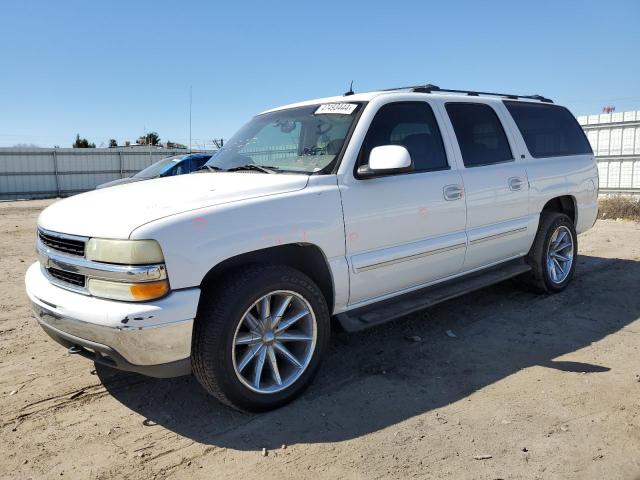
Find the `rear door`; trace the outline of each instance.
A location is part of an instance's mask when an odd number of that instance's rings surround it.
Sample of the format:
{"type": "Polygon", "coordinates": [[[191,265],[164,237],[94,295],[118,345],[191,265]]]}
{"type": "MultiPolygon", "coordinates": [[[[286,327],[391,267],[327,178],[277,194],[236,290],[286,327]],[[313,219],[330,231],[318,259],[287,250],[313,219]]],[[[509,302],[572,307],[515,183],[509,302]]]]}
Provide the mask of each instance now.
{"type": "Polygon", "coordinates": [[[346,174],[339,182],[342,200],[345,225],[347,257],[350,269],[350,305],[361,304],[403,291],[456,274],[461,270],[466,246],[465,223],[465,205],[462,193],[462,178],[451,157],[448,143],[443,143],[440,125],[430,105],[426,101],[389,102],[380,106],[372,120],[365,136],[353,171],[346,174]],[[376,177],[358,178],[357,167],[367,164],[370,152],[375,147],[385,145],[402,145],[408,150],[413,162],[413,171],[376,177]]]}
{"type": "Polygon", "coordinates": [[[469,242],[463,268],[465,272],[525,254],[529,249],[532,227],[535,233],[536,222],[529,214],[529,187],[526,169],[523,164],[516,159],[517,147],[509,129],[504,128],[507,113],[501,103],[465,102],[450,101],[443,104],[457,142],[465,193],[467,212],[466,230],[469,242]]]}

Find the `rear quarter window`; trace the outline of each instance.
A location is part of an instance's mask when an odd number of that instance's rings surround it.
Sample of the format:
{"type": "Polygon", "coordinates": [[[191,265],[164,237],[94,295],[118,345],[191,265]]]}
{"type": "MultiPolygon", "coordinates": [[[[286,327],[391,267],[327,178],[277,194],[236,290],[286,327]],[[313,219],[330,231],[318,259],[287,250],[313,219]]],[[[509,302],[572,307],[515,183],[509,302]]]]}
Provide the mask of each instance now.
{"type": "Polygon", "coordinates": [[[575,118],[566,108],[555,105],[508,101],[504,101],[505,105],[515,122],[522,136],[531,155],[535,158],[540,158],[584,154],[593,154],[592,149],[582,129],[575,118]]]}

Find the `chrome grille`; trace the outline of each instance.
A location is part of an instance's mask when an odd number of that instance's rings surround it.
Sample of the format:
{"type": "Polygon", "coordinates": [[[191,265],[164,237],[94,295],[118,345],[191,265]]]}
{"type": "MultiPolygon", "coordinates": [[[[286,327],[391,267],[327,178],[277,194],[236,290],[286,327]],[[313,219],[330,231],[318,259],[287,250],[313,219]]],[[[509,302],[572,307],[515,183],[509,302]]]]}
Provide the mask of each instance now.
{"type": "Polygon", "coordinates": [[[60,236],[44,232],[39,229],[38,236],[43,244],[52,249],[66,253],[71,255],[84,256],[85,252],[85,241],[71,238],[67,236],[60,236]]]}
{"type": "Polygon", "coordinates": [[[46,270],[49,275],[62,282],[70,284],[76,286],[81,287],[85,287],[86,277],[83,275],[66,271],[61,270],[54,268],[47,268],[46,270]]]}

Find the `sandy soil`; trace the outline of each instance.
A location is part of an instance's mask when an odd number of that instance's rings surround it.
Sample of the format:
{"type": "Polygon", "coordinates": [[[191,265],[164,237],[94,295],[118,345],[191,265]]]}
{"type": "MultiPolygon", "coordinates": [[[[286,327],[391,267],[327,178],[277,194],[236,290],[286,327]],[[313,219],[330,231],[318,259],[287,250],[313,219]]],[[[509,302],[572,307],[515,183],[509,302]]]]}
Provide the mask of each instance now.
{"type": "Polygon", "coordinates": [[[97,368],[87,360],[69,355],[41,331],[32,318],[23,289],[23,274],[34,258],[33,246],[36,217],[46,201],[0,203],[0,478],[207,478],[319,478],[632,479],[640,479],[640,223],[599,221],[594,229],[580,237],[581,256],[575,280],[563,294],[541,297],[519,287],[516,281],[506,282],[361,334],[334,333],[331,349],[317,380],[302,398],[283,409],[259,416],[233,412],[207,397],[193,378],[159,380],[97,368]],[[421,341],[406,340],[410,336],[421,336],[421,341]]]}

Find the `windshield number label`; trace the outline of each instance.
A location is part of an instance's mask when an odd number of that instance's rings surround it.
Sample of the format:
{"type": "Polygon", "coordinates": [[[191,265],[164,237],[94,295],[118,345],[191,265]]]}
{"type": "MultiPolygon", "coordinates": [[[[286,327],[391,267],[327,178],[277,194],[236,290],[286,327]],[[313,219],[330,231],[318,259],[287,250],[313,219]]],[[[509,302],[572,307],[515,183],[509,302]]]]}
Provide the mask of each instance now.
{"type": "Polygon", "coordinates": [[[340,114],[349,115],[353,113],[357,107],[357,104],[345,103],[332,103],[330,104],[326,104],[319,106],[317,110],[313,113],[316,115],[321,114],[340,114]]]}

